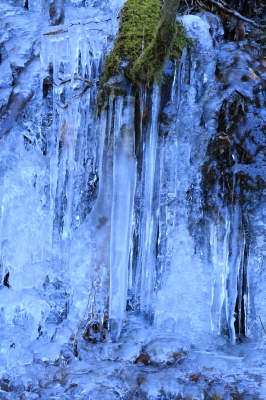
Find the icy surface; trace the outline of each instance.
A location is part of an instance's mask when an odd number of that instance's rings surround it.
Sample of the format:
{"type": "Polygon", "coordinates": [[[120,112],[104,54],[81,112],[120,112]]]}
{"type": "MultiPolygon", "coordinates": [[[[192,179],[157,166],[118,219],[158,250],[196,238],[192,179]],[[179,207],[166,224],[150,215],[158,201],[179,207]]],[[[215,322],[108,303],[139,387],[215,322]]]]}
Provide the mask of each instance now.
{"type": "Polygon", "coordinates": [[[119,74],[107,83],[103,93],[98,89],[105,56],[111,48],[119,25],[118,13],[124,1],[39,1],[10,1],[1,3],[0,60],[0,239],[0,327],[0,399],[76,399],[128,399],[133,398],[166,399],[179,398],[208,399],[264,399],[266,395],[264,332],[261,323],[266,325],[265,288],[265,126],[266,114],[264,100],[265,68],[261,62],[259,46],[251,41],[223,42],[223,28],[218,18],[205,12],[180,18],[193,42],[191,47],[185,48],[179,62],[169,61],[165,67],[164,83],[151,89],[131,87],[119,74]]]}

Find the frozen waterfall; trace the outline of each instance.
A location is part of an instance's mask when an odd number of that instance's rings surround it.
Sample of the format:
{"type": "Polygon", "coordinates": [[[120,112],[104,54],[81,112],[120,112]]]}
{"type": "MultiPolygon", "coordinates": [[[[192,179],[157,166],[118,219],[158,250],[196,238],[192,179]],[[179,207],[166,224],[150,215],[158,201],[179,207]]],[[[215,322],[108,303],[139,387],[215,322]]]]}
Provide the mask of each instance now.
{"type": "MultiPolygon", "coordinates": [[[[261,324],[266,323],[265,229],[266,225],[265,193],[265,88],[266,70],[261,63],[257,43],[224,41],[222,25],[218,17],[206,12],[179,17],[193,43],[185,48],[179,61],[167,61],[163,82],[151,88],[132,85],[124,76],[122,70],[102,87],[100,83],[105,57],[112,47],[119,25],[117,17],[124,1],[54,1],[55,15],[44,1],[28,0],[1,5],[3,26],[1,30],[0,61],[0,183],[0,277],[0,323],[1,327],[0,372],[11,383],[11,376],[20,376],[24,388],[32,375],[32,392],[42,396],[28,398],[62,398],[64,379],[71,389],[64,398],[131,398],[131,379],[139,382],[139,364],[152,366],[169,391],[164,396],[151,377],[142,383],[143,398],[172,398],[179,393],[193,395],[193,383],[212,373],[221,361],[221,374],[215,384],[219,386],[229,369],[234,374],[245,370],[244,358],[255,345],[264,351],[264,333],[261,324]],[[170,377],[174,370],[162,372],[161,366],[180,367],[187,373],[194,372],[173,388],[170,377]],[[103,385],[106,373],[119,395],[92,394],[99,382],[103,385]],[[81,377],[94,361],[104,363],[102,372],[92,370],[93,382],[87,387],[81,377]],[[123,383],[115,383],[115,368],[107,363],[118,362],[123,383]],[[238,353],[237,343],[248,350],[238,353]],[[17,32],[12,29],[12,20],[17,25],[17,32]]],[[[265,375],[261,376],[261,387],[251,375],[246,378],[254,393],[266,391],[265,375]]],[[[251,362],[254,377],[258,373],[256,360],[251,362]]]]}

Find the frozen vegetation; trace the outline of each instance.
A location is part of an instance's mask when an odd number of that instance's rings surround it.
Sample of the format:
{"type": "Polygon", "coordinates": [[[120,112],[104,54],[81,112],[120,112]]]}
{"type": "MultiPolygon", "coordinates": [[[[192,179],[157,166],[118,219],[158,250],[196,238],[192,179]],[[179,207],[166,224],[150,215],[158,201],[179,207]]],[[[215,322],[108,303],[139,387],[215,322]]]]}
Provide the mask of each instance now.
{"type": "Polygon", "coordinates": [[[0,316],[0,399],[252,399],[266,399],[265,349],[266,303],[265,235],[266,225],[265,143],[266,127],[265,91],[266,69],[259,44],[250,38],[237,42],[225,41],[223,28],[218,16],[204,12],[179,18],[192,41],[183,51],[180,59],[166,62],[162,83],[149,87],[132,85],[125,77],[122,68],[104,84],[100,84],[105,57],[111,51],[119,26],[119,13],[124,0],[58,0],[50,3],[43,0],[7,0],[0,3],[0,316]]]}

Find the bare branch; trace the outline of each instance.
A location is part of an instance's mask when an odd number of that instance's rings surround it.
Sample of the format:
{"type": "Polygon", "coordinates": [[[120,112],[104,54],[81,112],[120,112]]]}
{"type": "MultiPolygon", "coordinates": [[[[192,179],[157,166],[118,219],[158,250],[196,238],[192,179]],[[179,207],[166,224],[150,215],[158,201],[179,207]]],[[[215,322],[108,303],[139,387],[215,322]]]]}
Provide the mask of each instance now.
{"type": "Polygon", "coordinates": [[[238,19],[242,20],[242,21],[246,22],[255,27],[262,30],[266,29],[266,24],[259,24],[250,19],[247,18],[243,16],[236,11],[226,7],[219,2],[215,0],[207,0],[211,3],[215,5],[227,13],[232,15],[238,19]]]}
{"type": "Polygon", "coordinates": [[[191,6],[190,7],[187,1],[188,0],[184,0],[186,5],[186,7],[184,13],[187,15],[191,13],[195,8],[196,7],[195,5],[191,6]]]}
{"type": "MultiPolygon", "coordinates": [[[[63,109],[67,109],[72,100],[75,99],[82,97],[88,89],[89,89],[93,86],[93,82],[88,80],[88,79],[80,77],[75,77],[74,80],[77,80],[82,81],[87,83],[83,89],[82,88],[81,92],[73,96],[69,99],[70,102],[64,105],[57,102],[54,103],[60,108],[63,109]]],[[[70,82],[71,82],[71,80],[70,78],[60,82],[60,85],[70,82]]]]}

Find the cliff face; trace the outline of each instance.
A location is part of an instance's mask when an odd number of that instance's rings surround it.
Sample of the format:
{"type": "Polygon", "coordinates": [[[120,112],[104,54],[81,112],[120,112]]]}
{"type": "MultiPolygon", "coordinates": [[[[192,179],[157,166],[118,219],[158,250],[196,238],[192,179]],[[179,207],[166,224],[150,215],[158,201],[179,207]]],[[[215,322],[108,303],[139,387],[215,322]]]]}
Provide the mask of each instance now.
{"type": "MultiPolygon", "coordinates": [[[[266,129],[265,94],[266,69],[259,44],[250,37],[242,41],[224,41],[220,18],[206,12],[179,18],[192,42],[183,51],[181,59],[166,62],[162,82],[150,87],[131,85],[122,68],[99,89],[105,56],[111,48],[118,29],[117,13],[123,2],[81,2],[73,0],[66,4],[61,1],[49,5],[32,1],[2,5],[0,84],[1,88],[0,196],[1,210],[0,228],[1,248],[1,374],[8,370],[25,374],[24,366],[62,359],[61,367],[75,356],[86,358],[86,349],[94,343],[94,350],[101,360],[116,359],[155,364],[182,362],[188,353],[182,348],[196,343],[201,350],[211,345],[218,350],[222,336],[225,349],[227,340],[232,344],[242,341],[250,350],[248,339],[259,344],[264,333],[259,320],[266,321],[265,298],[265,140],[266,129]],[[114,349],[110,343],[122,335],[121,343],[114,349]]],[[[128,369],[124,380],[130,386],[128,369]]]]}

